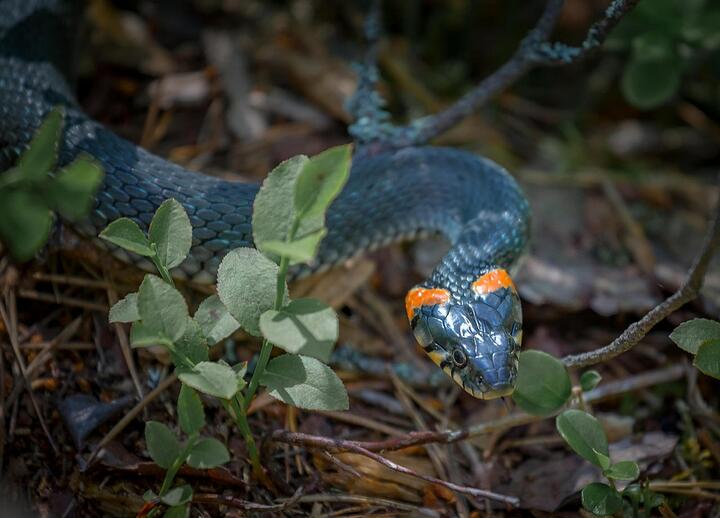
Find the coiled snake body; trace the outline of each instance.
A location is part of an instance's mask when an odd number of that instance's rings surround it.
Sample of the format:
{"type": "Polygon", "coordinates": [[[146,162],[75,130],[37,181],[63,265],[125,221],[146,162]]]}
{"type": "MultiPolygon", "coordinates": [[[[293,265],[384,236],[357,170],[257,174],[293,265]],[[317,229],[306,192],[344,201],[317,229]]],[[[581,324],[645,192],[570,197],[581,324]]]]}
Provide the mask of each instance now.
{"type": "MultiPolygon", "coordinates": [[[[364,250],[413,237],[422,232],[443,233],[453,246],[426,281],[409,291],[405,304],[415,336],[433,361],[469,393],[483,399],[509,394],[514,388],[522,321],[519,298],[508,272],[526,247],[528,232],[528,204],[511,176],[495,163],[464,151],[435,147],[390,148],[379,143],[371,147],[359,147],[354,154],[351,176],[344,190],[330,208],[327,219],[328,234],[321,245],[316,262],[308,267],[307,274],[351,257],[364,250]]],[[[68,83],[73,63],[72,43],[76,32],[72,25],[80,10],[79,2],[54,0],[0,0],[0,165],[5,169],[19,156],[48,112],[59,103],[66,109],[65,129],[59,153],[60,163],[67,163],[81,151],[90,154],[103,166],[106,176],[89,219],[75,227],[79,233],[93,238],[111,221],[125,215],[146,228],[160,202],[173,197],[185,206],[193,226],[193,245],[188,259],[172,273],[199,282],[212,282],[223,255],[233,248],[252,245],[251,218],[256,185],[229,182],[187,170],[150,153],[112,133],[83,114],[68,83]]],[[[140,259],[119,250],[111,251],[123,260],[141,263],[140,259]]]]}

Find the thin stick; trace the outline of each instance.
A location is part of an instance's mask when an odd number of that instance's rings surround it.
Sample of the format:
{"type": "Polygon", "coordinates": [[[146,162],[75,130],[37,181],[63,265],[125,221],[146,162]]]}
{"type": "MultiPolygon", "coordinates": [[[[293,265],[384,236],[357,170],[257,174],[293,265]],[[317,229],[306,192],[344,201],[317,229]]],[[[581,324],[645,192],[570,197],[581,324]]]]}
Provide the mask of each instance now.
{"type": "MultiPolygon", "coordinates": [[[[121,351],[132,380],[133,385],[140,400],[144,397],[144,393],[142,387],[137,371],[131,348],[125,329],[121,323],[114,323],[113,327],[119,342],[121,351]]],[[[106,291],[110,307],[114,306],[118,299],[117,293],[113,287],[108,287],[106,291]]]]}
{"type": "MultiPolygon", "coordinates": [[[[434,443],[453,443],[469,438],[536,422],[553,416],[538,417],[518,411],[497,419],[460,429],[436,431],[412,432],[382,441],[341,441],[336,443],[336,448],[343,444],[351,443],[367,451],[380,452],[397,450],[409,447],[434,443]]],[[[685,376],[687,367],[681,363],[666,368],[643,373],[632,377],[604,384],[584,394],[584,401],[590,404],[630,392],[659,384],[677,380],[685,376]]],[[[285,430],[277,430],[270,435],[271,440],[299,445],[316,445],[316,440],[332,441],[334,440],[307,434],[289,432],[285,430]]]]}
{"type": "Polygon", "coordinates": [[[508,87],[530,70],[538,66],[561,65],[576,63],[601,46],[611,30],[640,0],[613,0],[601,19],[591,26],[582,44],[578,47],[573,47],[560,43],[549,42],[549,37],[554,28],[565,0],[549,0],[537,24],[523,40],[511,58],[476,87],[446,109],[436,114],[418,120],[405,127],[394,128],[393,135],[388,140],[391,145],[400,146],[419,145],[424,144],[451,128],[478,109],[484,103],[508,87]]]}
{"type": "Polygon", "coordinates": [[[177,381],[177,376],[174,373],[166,378],[153,390],[149,393],[139,402],[105,435],[92,452],[86,462],[86,466],[90,466],[95,459],[107,443],[108,443],[122,431],[146,406],[163,392],[170,386],[177,381]]]}
{"type": "MultiPolygon", "coordinates": [[[[56,336],[35,358],[25,369],[25,374],[27,381],[31,382],[35,375],[36,371],[42,367],[49,358],[50,354],[61,344],[74,335],[77,331],[82,321],[82,317],[77,317],[56,336]]],[[[25,378],[16,384],[7,399],[7,404],[12,405],[22,392],[23,388],[27,386],[25,378]]]]}
{"type": "Polygon", "coordinates": [[[567,367],[583,367],[606,361],[619,355],[629,350],[642,340],[654,326],[681,307],[697,297],[703,284],[709,263],[720,244],[720,198],[716,204],[714,215],[706,234],[702,248],[689,271],[686,279],[682,286],[671,296],[648,312],[643,318],[627,327],[614,341],[605,346],[589,352],[564,357],[563,361],[567,367]]]}
{"type": "MultiPolygon", "coordinates": [[[[320,494],[304,495],[297,499],[297,503],[354,503],[367,506],[371,505],[389,507],[418,514],[424,516],[430,516],[435,517],[440,515],[431,509],[393,500],[360,495],[339,494],[329,493],[325,494],[321,493],[320,494]]],[[[279,501],[284,502],[290,499],[279,499],[279,501]]]]}
{"type": "MultiPolygon", "coordinates": [[[[519,498],[456,484],[430,476],[418,473],[404,466],[398,464],[376,453],[364,448],[356,441],[329,438],[305,434],[286,432],[283,437],[283,442],[321,449],[333,452],[350,452],[359,454],[369,458],[390,469],[425,481],[434,484],[440,485],[454,491],[481,498],[486,498],[508,504],[515,507],[519,505],[519,498]]],[[[273,434],[273,439],[277,440],[276,434],[273,434]]]]}
{"type": "Polygon", "coordinates": [[[107,313],[109,310],[108,306],[73,297],[58,296],[29,289],[18,289],[18,297],[21,298],[36,300],[49,303],[77,307],[93,311],[97,311],[107,313]]]}
{"type": "Polygon", "coordinates": [[[15,294],[12,290],[6,290],[5,295],[5,304],[0,303],[0,314],[3,320],[9,337],[13,352],[25,386],[27,388],[33,409],[46,436],[49,443],[55,454],[59,454],[59,450],[54,441],[34,395],[23,357],[19,347],[17,328],[17,314],[15,294]]]}

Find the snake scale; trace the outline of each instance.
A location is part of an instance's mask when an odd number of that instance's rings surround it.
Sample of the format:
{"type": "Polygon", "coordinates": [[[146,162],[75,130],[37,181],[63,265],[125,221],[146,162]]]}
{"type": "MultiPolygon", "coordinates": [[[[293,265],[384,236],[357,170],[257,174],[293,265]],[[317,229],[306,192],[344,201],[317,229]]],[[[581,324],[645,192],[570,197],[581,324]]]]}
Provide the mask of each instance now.
{"type": "MultiPolygon", "coordinates": [[[[470,394],[486,400],[512,393],[516,379],[517,359],[522,333],[521,303],[509,273],[527,244],[529,229],[529,206],[514,179],[497,164],[465,151],[431,146],[399,147],[384,145],[380,137],[373,145],[356,146],[350,178],[344,190],[332,204],[327,217],[328,234],[321,244],[317,260],[301,273],[313,273],[369,249],[429,233],[445,234],[453,246],[425,281],[408,292],[405,306],[416,338],[430,358],[470,394]]],[[[184,205],[193,226],[193,242],[189,258],[172,273],[178,277],[211,284],[223,255],[232,248],[252,246],[251,215],[257,185],[232,182],[186,170],[121,138],[84,114],[72,91],[72,73],[76,59],[78,26],[84,4],[70,0],[0,0],[0,166],[6,168],[16,160],[48,113],[55,105],[63,105],[67,116],[59,153],[60,164],[68,163],[80,152],[88,153],[103,166],[106,176],[89,219],[74,226],[79,233],[92,239],[112,220],[125,215],[146,228],[159,204],[173,197],[184,205]]],[[[140,259],[117,249],[108,250],[118,258],[145,266],[140,259]]]]}

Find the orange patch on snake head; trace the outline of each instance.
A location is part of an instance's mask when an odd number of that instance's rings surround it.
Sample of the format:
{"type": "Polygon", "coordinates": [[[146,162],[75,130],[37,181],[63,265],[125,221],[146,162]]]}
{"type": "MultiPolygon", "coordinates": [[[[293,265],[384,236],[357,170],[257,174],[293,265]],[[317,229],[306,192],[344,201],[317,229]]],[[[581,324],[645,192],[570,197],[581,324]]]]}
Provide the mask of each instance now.
{"type": "Polygon", "coordinates": [[[494,291],[501,288],[510,288],[515,290],[514,284],[509,274],[503,269],[495,269],[481,276],[475,281],[471,285],[474,292],[479,295],[483,295],[494,291]]]}
{"type": "Polygon", "coordinates": [[[443,304],[448,302],[450,298],[450,294],[447,290],[438,288],[421,288],[417,287],[410,290],[407,294],[405,299],[405,303],[408,319],[412,320],[415,312],[420,306],[429,305],[443,304]]]}

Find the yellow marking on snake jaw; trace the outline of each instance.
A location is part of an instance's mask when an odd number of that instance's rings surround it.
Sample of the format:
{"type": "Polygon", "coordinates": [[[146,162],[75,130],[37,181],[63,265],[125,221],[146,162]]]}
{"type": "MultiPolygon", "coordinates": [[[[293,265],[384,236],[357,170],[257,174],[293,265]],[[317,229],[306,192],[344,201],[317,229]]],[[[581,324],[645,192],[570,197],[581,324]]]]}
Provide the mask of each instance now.
{"type": "Polygon", "coordinates": [[[479,295],[483,295],[494,291],[501,288],[510,288],[515,290],[514,284],[509,274],[503,269],[495,269],[479,277],[471,286],[474,292],[479,295]]]}
{"type": "Polygon", "coordinates": [[[450,294],[447,290],[438,288],[421,288],[417,287],[410,290],[407,294],[405,300],[406,311],[409,320],[412,320],[415,312],[418,308],[424,305],[430,305],[443,304],[448,302],[450,298],[450,294]]]}
{"type": "Polygon", "coordinates": [[[430,351],[432,352],[428,352],[428,355],[433,362],[437,365],[440,366],[445,357],[445,354],[438,351],[430,351]]]}

